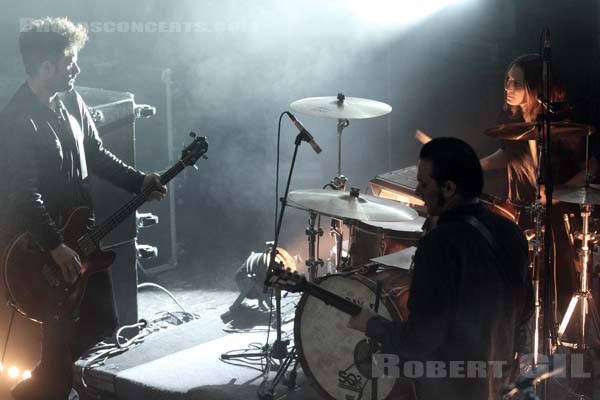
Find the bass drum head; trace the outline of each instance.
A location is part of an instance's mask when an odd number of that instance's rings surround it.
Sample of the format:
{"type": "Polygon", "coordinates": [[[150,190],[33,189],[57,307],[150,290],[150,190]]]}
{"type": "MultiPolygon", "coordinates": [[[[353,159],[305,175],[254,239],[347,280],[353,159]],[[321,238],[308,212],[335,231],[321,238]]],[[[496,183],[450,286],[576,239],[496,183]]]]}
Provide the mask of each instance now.
{"type": "MultiPolygon", "coordinates": [[[[371,399],[371,380],[361,374],[355,364],[354,355],[357,344],[366,339],[365,334],[347,327],[349,316],[333,307],[327,305],[319,299],[304,293],[296,310],[294,338],[301,365],[306,375],[316,386],[318,391],[328,399],[371,399]]],[[[359,276],[343,277],[339,275],[330,275],[321,280],[319,286],[353,302],[362,306],[368,306],[375,303],[375,292],[370,288],[366,278],[359,276]]],[[[378,380],[378,399],[387,399],[398,379],[383,377],[378,380]]],[[[393,304],[380,301],[379,314],[389,319],[399,319],[398,313],[393,304]]]]}

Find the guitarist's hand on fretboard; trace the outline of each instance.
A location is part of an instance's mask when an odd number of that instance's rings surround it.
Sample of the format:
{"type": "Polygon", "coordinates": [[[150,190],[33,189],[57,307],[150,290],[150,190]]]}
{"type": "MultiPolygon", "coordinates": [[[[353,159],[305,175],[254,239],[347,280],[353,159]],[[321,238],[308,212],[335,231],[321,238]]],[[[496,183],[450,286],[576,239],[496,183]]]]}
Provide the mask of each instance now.
{"type": "Polygon", "coordinates": [[[167,191],[167,187],[161,183],[159,174],[147,174],[144,179],[141,190],[143,191],[147,187],[153,187],[155,190],[151,192],[149,196],[148,201],[159,201],[165,198],[167,191]]]}
{"type": "Polygon", "coordinates": [[[360,313],[355,316],[351,317],[347,325],[349,328],[357,330],[362,332],[366,332],[367,328],[367,324],[370,318],[376,315],[371,309],[363,307],[360,313]]]}

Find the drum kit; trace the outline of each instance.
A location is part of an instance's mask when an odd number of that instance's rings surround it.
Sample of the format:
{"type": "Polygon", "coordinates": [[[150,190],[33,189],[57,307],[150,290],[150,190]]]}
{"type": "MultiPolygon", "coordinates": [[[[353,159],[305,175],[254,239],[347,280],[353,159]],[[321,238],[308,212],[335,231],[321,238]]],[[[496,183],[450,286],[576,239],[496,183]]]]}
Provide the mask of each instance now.
{"type": "MultiPolygon", "coordinates": [[[[312,97],[293,102],[290,106],[292,110],[310,116],[338,119],[338,160],[335,190],[315,189],[289,191],[285,205],[308,212],[309,225],[305,232],[308,239],[307,280],[358,305],[381,304],[379,313],[389,319],[406,320],[413,254],[427,222],[416,192],[416,166],[390,173],[378,180],[388,185],[401,176],[404,194],[415,201],[401,202],[379,196],[363,194],[353,187],[347,192],[341,166],[342,132],[353,119],[375,118],[391,112],[391,106],[374,100],[346,97],[342,93],[334,97],[312,97]],[[324,264],[317,253],[317,238],[324,232],[317,226],[317,217],[329,217],[338,224],[332,228],[336,241],[335,273],[320,274],[319,268],[324,264]],[[347,227],[349,234],[346,257],[343,256],[343,226],[347,227]]],[[[375,386],[366,384],[372,379],[365,375],[356,359],[356,351],[366,339],[362,333],[347,328],[348,317],[317,298],[304,293],[296,309],[294,336],[295,349],[294,354],[321,394],[328,398],[387,398],[401,380],[397,379],[378,379],[375,386]]],[[[564,335],[576,315],[580,317],[576,328],[580,333],[578,347],[586,346],[586,323],[589,319],[588,313],[595,308],[591,302],[588,268],[591,255],[589,218],[592,206],[600,203],[600,186],[588,184],[583,186],[559,188],[556,198],[561,201],[580,205],[582,218],[581,247],[578,252],[582,269],[580,288],[573,299],[558,334],[564,335]]],[[[537,124],[511,124],[497,126],[483,132],[490,137],[507,140],[531,140],[536,138],[537,124]]],[[[521,209],[497,197],[483,194],[480,201],[494,211],[517,222],[521,209]]],[[[552,132],[553,137],[568,135],[589,135],[593,130],[588,126],[567,122],[553,123],[552,132]]],[[[536,319],[540,321],[540,296],[538,279],[536,291],[536,319]]],[[[532,352],[537,353],[539,341],[532,352]]]]}

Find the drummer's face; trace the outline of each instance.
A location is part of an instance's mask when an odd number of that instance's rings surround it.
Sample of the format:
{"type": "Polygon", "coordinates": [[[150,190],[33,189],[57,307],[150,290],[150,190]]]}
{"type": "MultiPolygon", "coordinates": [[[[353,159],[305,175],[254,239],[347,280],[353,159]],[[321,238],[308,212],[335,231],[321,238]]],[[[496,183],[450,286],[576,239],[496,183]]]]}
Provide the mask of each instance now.
{"type": "Polygon", "coordinates": [[[505,83],[506,100],[508,105],[515,106],[522,105],[525,101],[524,73],[522,68],[514,65],[508,71],[505,83]]]}
{"type": "Polygon", "coordinates": [[[420,196],[425,203],[427,210],[427,214],[431,216],[437,216],[441,214],[445,205],[445,201],[439,184],[432,176],[432,162],[428,160],[421,160],[418,165],[417,177],[418,183],[416,190],[417,195],[420,196]]]}

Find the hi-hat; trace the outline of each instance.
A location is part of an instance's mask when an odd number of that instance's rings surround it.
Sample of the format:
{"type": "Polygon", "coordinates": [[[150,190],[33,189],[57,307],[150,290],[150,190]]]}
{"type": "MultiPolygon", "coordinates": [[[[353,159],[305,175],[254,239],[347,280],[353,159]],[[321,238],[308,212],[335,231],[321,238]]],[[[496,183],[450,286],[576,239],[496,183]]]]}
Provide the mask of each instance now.
{"type": "Polygon", "coordinates": [[[289,193],[289,205],[296,208],[314,211],[320,214],[341,219],[347,219],[365,221],[392,222],[408,221],[415,219],[418,215],[416,211],[409,207],[394,201],[369,195],[360,194],[354,189],[350,192],[316,189],[310,189],[306,190],[296,190],[289,193]]]}
{"type": "Polygon", "coordinates": [[[314,97],[297,100],[290,104],[290,108],[294,111],[309,116],[339,119],[362,119],[378,117],[388,114],[392,111],[392,107],[385,103],[369,99],[350,97],[345,97],[342,93],[337,96],[323,97],[314,97]]]}
{"type": "MultiPolygon", "coordinates": [[[[497,139],[512,140],[535,140],[537,132],[538,124],[536,123],[514,123],[510,124],[504,124],[484,130],[484,134],[497,139]]],[[[558,136],[579,135],[583,136],[592,134],[595,130],[594,128],[588,125],[580,124],[568,121],[559,121],[551,123],[550,131],[553,138],[558,136]]]]}
{"type": "Polygon", "coordinates": [[[600,185],[592,184],[580,186],[560,186],[556,188],[556,193],[553,197],[564,202],[583,205],[585,204],[592,205],[596,205],[600,204],[600,185]]]}

